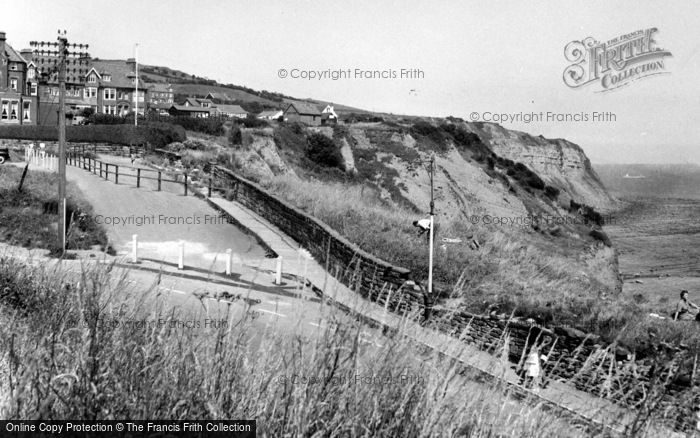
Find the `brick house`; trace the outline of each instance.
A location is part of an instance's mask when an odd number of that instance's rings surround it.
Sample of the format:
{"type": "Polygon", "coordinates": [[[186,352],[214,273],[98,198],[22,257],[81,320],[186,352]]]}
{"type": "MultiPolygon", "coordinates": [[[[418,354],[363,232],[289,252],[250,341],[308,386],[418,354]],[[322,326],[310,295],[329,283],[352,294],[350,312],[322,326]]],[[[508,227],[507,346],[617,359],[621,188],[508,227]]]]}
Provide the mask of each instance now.
{"type": "Polygon", "coordinates": [[[138,86],[138,99],[136,95],[136,76],[135,72],[136,62],[133,58],[125,60],[92,60],[92,67],[85,77],[84,98],[88,100],[91,107],[95,109],[97,113],[123,116],[138,109],[138,114],[145,115],[147,86],[143,81],[139,79],[138,86]]]}
{"type": "Polygon", "coordinates": [[[6,42],[6,32],[0,32],[0,124],[36,124],[38,107],[36,97],[29,94],[31,90],[28,84],[27,77],[28,73],[26,60],[6,42]]]}
{"type": "Polygon", "coordinates": [[[308,125],[315,126],[321,125],[322,117],[322,113],[315,105],[306,103],[291,103],[284,112],[284,120],[292,122],[300,122],[308,125]]]}

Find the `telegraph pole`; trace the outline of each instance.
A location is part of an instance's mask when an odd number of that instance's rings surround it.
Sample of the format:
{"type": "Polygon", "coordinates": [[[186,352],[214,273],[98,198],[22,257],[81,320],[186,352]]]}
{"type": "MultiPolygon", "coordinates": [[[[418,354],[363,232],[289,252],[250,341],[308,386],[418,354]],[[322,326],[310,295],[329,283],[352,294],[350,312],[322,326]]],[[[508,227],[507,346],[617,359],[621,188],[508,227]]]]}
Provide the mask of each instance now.
{"type": "Polygon", "coordinates": [[[59,152],[59,164],[58,203],[58,238],[57,243],[62,255],[65,255],[66,243],[66,140],[66,125],[65,102],[66,80],[66,55],[68,43],[66,36],[66,31],[58,31],[59,53],[59,70],[58,74],[59,86],[59,111],[58,130],[59,152]]]}
{"type": "Polygon", "coordinates": [[[430,205],[430,219],[429,242],[429,262],[428,285],[428,294],[432,297],[433,281],[433,259],[434,237],[434,174],[435,158],[433,153],[430,159],[429,167],[430,187],[431,192],[430,205]]]}
{"type": "Polygon", "coordinates": [[[138,44],[139,43],[135,44],[135,76],[136,74],[135,85],[135,126],[138,126],[138,98],[139,100],[138,91],[138,84],[139,80],[138,73],[138,44]]]}

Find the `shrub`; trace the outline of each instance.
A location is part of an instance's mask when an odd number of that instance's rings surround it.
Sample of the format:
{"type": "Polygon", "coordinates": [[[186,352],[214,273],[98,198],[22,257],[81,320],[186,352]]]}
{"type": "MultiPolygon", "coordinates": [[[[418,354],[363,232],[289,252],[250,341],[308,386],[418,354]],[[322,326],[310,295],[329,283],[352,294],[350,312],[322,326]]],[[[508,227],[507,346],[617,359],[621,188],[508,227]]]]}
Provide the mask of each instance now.
{"type": "Polygon", "coordinates": [[[249,113],[248,117],[240,119],[236,119],[234,123],[236,124],[240,124],[248,128],[259,128],[268,127],[269,123],[265,120],[257,118],[249,113]]]}
{"type": "MultiPolygon", "coordinates": [[[[149,144],[154,148],[161,147],[176,141],[184,141],[186,137],[184,129],[165,123],[150,123],[137,126],[130,125],[100,125],[70,126],[66,127],[66,140],[72,142],[101,143],[128,145],[140,145],[149,144]]],[[[11,139],[57,141],[58,135],[56,127],[48,126],[19,125],[17,126],[6,126],[0,127],[0,138],[11,139]]]]}
{"type": "Polygon", "coordinates": [[[167,122],[181,126],[187,130],[199,132],[215,136],[220,136],[225,133],[224,126],[224,120],[216,118],[197,118],[185,116],[179,116],[175,117],[169,117],[167,122]]]}
{"type": "Polygon", "coordinates": [[[334,142],[323,134],[314,133],[308,137],[307,155],[309,159],[318,164],[328,167],[341,167],[343,163],[343,159],[339,149],[334,142]]]}
{"type": "Polygon", "coordinates": [[[550,186],[545,186],[544,193],[545,191],[545,195],[551,199],[555,199],[559,196],[560,192],[561,191],[557,188],[550,186]]]}
{"type": "Polygon", "coordinates": [[[526,176],[523,180],[524,183],[528,186],[535,189],[540,190],[544,190],[545,186],[544,182],[538,175],[534,173],[530,173],[530,174],[526,176]]]}
{"type": "Polygon", "coordinates": [[[242,143],[242,133],[240,127],[236,125],[235,125],[231,127],[229,134],[229,143],[233,146],[240,146],[242,143]]]}

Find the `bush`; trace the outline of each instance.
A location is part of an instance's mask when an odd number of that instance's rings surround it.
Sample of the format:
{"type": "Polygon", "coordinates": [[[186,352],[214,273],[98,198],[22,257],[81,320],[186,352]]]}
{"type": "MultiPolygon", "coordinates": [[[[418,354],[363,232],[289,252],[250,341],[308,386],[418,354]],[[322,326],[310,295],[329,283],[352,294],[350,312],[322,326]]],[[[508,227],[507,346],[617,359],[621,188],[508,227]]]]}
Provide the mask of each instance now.
{"type": "Polygon", "coordinates": [[[265,120],[256,118],[255,116],[249,114],[248,117],[240,119],[236,119],[234,123],[236,124],[240,124],[248,128],[261,128],[268,127],[269,123],[265,120]]]}
{"type": "Polygon", "coordinates": [[[544,193],[545,191],[545,195],[551,199],[555,199],[559,196],[560,192],[561,191],[557,188],[550,186],[545,186],[544,193]]]}
{"type": "MultiPolygon", "coordinates": [[[[149,124],[136,126],[122,124],[104,125],[66,126],[66,140],[70,142],[102,143],[126,145],[142,145],[149,144],[153,148],[161,147],[176,141],[183,141],[187,138],[184,129],[165,123],[147,123],[149,124]]],[[[0,126],[0,138],[45,141],[58,141],[58,135],[57,128],[52,126],[20,125],[16,126],[0,126]]]]}
{"type": "Polygon", "coordinates": [[[233,146],[238,146],[242,145],[242,133],[240,127],[236,125],[235,125],[231,127],[229,134],[229,143],[233,146]]]}
{"type": "Polygon", "coordinates": [[[318,164],[328,167],[342,167],[343,159],[339,149],[333,141],[324,135],[316,133],[309,136],[308,140],[307,155],[309,159],[318,164]]]}
{"type": "Polygon", "coordinates": [[[168,117],[168,123],[170,123],[181,126],[187,130],[199,132],[215,136],[220,136],[225,134],[224,126],[224,120],[216,118],[195,118],[186,116],[168,117]]]}

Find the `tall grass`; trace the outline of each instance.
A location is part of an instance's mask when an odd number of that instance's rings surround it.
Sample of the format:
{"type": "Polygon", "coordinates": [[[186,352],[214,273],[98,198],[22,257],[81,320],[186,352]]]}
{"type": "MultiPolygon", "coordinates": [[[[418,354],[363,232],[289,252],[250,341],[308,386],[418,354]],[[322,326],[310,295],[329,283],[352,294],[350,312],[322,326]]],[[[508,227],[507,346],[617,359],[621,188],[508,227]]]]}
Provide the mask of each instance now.
{"type": "Polygon", "coordinates": [[[176,311],[163,304],[163,297],[154,300],[155,290],[125,291],[124,278],[104,268],[84,269],[78,284],[61,273],[23,266],[4,258],[0,260],[0,289],[2,297],[0,344],[6,379],[0,388],[2,419],[257,419],[260,436],[360,436],[375,437],[464,436],[487,437],[583,436],[581,432],[538,408],[510,400],[502,387],[473,382],[450,363],[432,355],[419,355],[401,335],[387,339],[382,348],[369,347],[360,342],[360,324],[328,308],[322,329],[310,336],[269,325],[261,330],[251,309],[231,316],[229,327],[193,330],[122,323],[126,321],[190,318],[184,310],[176,311]],[[382,379],[371,384],[365,380],[382,379]]]}

